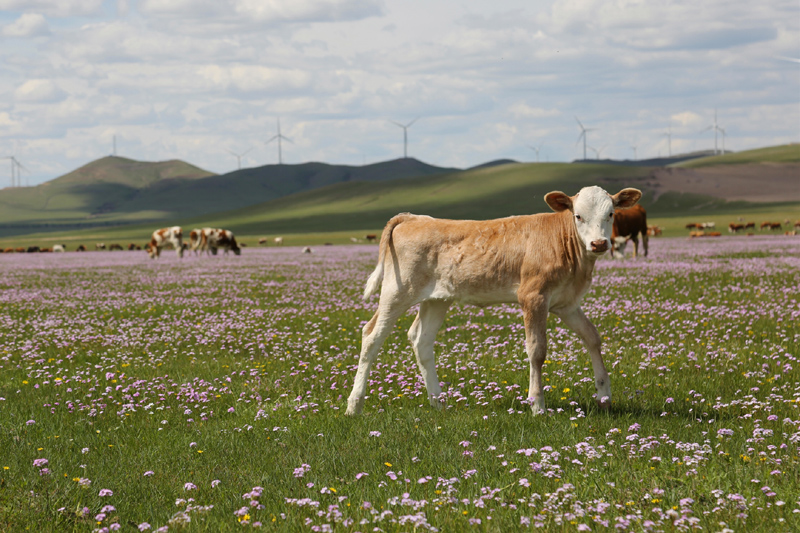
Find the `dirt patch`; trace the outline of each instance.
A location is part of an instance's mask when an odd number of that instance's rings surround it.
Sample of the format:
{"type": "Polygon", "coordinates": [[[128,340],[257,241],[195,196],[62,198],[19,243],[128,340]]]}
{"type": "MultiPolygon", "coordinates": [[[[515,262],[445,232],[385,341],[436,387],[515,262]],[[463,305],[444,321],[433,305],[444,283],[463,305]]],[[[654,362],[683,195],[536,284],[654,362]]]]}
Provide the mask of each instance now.
{"type": "Polygon", "coordinates": [[[707,195],[731,201],[740,200],[761,203],[800,201],[800,163],[763,163],[758,164],[723,165],[688,169],[676,167],[654,169],[651,173],[649,185],[655,190],[655,198],[668,191],[707,195]]]}

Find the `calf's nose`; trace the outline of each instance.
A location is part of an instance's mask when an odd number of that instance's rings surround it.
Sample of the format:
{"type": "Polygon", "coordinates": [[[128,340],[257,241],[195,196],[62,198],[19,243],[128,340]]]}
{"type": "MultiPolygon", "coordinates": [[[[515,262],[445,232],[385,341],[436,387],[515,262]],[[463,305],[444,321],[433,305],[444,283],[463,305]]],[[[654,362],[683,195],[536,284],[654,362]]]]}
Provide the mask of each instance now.
{"type": "Polygon", "coordinates": [[[593,252],[598,253],[602,253],[608,250],[609,245],[608,244],[608,240],[604,239],[591,242],[591,248],[593,252]]]}

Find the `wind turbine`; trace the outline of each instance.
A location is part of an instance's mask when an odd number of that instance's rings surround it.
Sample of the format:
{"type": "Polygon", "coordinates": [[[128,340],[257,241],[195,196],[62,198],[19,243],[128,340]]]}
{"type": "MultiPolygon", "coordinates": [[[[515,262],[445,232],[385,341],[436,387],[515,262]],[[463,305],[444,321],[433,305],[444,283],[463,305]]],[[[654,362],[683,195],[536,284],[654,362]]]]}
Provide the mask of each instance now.
{"type": "Polygon", "coordinates": [[[404,125],[394,121],[390,120],[390,122],[394,124],[403,129],[404,135],[404,158],[407,158],[407,129],[417,121],[420,117],[417,117],[407,124],[404,125]]]}
{"type": "MultiPolygon", "coordinates": [[[[724,142],[724,134],[725,136],[724,130],[718,125],[717,120],[717,111],[715,107],[714,116],[714,123],[700,131],[700,133],[707,132],[705,131],[713,130],[715,135],[715,140],[714,153],[716,156],[718,152],[717,145],[718,133],[721,132],[723,133],[723,144],[724,142]]],[[[723,154],[724,152],[724,143],[723,145],[723,154]]]]}
{"type": "Polygon", "coordinates": [[[282,161],[282,145],[281,143],[283,139],[291,143],[294,143],[290,139],[286,137],[281,134],[280,124],[280,120],[278,117],[277,122],[277,134],[267,141],[265,144],[268,144],[277,139],[278,143],[279,164],[283,164],[282,161]]]}
{"type": "Polygon", "coordinates": [[[540,162],[540,150],[542,146],[541,142],[538,147],[536,147],[532,145],[528,145],[528,147],[536,153],[536,163],[540,162]]]}
{"type": "Polygon", "coordinates": [[[671,129],[671,125],[668,129],[668,132],[663,134],[663,136],[667,136],[668,140],[668,153],[669,157],[672,157],[671,148],[671,136],[672,138],[671,129]]]}
{"type": "Polygon", "coordinates": [[[638,148],[637,145],[632,145],[630,148],[633,150],[634,154],[634,161],[638,160],[637,149],[638,148]]]}
{"type": "Polygon", "coordinates": [[[11,163],[11,187],[21,187],[21,174],[22,170],[29,172],[27,168],[22,165],[16,158],[14,155],[4,157],[4,159],[9,159],[11,163]]]}
{"type": "Polygon", "coordinates": [[[596,155],[596,159],[598,160],[600,159],[600,155],[605,148],[605,146],[601,147],[602,148],[597,149],[593,147],[589,146],[588,148],[593,151],[594,151],[596,155]]]}
{"type": "Polygon", "coordinates": [[[576,145],[580,142],[581,138],[583,138],[583,160],[587,160],[586,151],[587,147],[586,140],[586,133],[590,131],[595,131],[595,128],[585,128],[576,115],[575,117],[576,121],[581,129],[581,133],[579,135],[576,145]]]}
{"type": "Polygon", "coordinates": [[[252,146],[251,148],[244,152],[240,154],[238,154],[230,150],[227,150],[228,152],[237,158],[237,164],[238,170],[241,170],[241,158],[252,150],[252,146]]]}

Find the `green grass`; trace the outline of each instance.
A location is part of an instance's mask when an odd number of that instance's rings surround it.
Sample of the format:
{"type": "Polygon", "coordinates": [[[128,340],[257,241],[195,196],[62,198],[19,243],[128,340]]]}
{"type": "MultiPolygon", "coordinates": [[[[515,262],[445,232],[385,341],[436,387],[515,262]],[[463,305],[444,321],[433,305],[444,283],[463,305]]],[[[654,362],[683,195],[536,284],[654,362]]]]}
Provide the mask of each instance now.
{"type": "Polygon", "coordinates": [[[800,163],[800,144],[796,143],[793,144],[769,147],[715,156],[711,156],[677,163],[671,166],[692,168],[716,165],[741,164],[782,163],[800,163]]]}
{"type": "MultiPolygon", "coordinates": [[[[362,283],[374,265],[374,249],[322,252],[307,257],[287,250],[208,262],[132,262],[110,253],[101,260],[36,266],[26,257],[4,258],[5,319],[0,341],[0,530],[87,531],[116,522],[130,532],[143,521],[159,528],[189,505],[214,507],[190,510],[186,531],[236,531],[243,527],[234,512],[256,499],[248,517],[270,531],[296,531],[331,523],[335,531],[411,531],[414,527],[390,522],[420,512],[440,531],[513,531],[524,516],[552,531],[575,531],[579,523],[606,530],[594,521],[639,516],[626,530],[650,530],[642,524],[672,510],[706,530],[767,531],[791,531],[800,526],[797,433],[800,429],[798,292],[797,247],[713,248],[700,257],[682,241],[669,241],[653,260],[604,265],[584,306],[603,336],[606,363],[612,373],[613,403],[609,412],[594,407],[591,369],[584,347],[553,318],[548,322],[549,354],[545,367],[547,416],[533,417],[522,401],[528,388],[521,319],[515,307],[453,307],[436,344],[440,379],[448,383],[445,410],[428,407],[405,335],[414,315],[403,315],[374,369],[364,416],[342,417],[360,343],[360,326],[372,313],[358,298],[362,283]],[[50,475],[41,475],[33,461],[47,457],[50,475]],[[116,507],[98,524],[93,519],[107,503],[116,507]],[[242,498],[256,486],[265,488],[260,497],[242,498]],[[286,499],[318,502],[318,507],[301,506],[286,499]],[[295,477],[295,468],[310,465],[303,477],[295,477]],[[570,518],[576,504],[588,512],[570,518]],[[113,490],[113,496],[99,497],[100,488],[113,490]]],[[[672,518],[654,530],[679,530],[672,518]]]]}

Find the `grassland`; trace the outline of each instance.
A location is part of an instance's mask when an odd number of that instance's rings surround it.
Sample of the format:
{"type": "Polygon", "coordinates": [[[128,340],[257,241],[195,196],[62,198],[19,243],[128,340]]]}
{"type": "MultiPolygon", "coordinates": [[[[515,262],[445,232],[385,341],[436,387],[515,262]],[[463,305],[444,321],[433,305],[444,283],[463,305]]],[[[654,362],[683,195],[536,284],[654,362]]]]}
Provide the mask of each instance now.
{"type": "Polygon", "coordinates": [[[141,253],[1,255],[0,412],[0,529],[42,531],[142,530],[231,531],[257,526],[272,531],[508,531],[533,527],[551,531],[722,531],[796,531],[800,524],[800,456],[800,299],[800,240],[758,237],[693,241],[664,238],[646,261],[601,261],[583,307],[603,335],[606,365],[612,370],[613,404],[608,412],[594,407],[591,365],[583,347],[556,319],[548,322],[549,356],[545,366],[549,414],[534,418],[525,404],[527,377],[521,318],[516,306],[453,307],[436,345],[440,379],[445,383],[446,406],[441,412],[429,408],[405,334],[414,316],[404,315],[372,372],[365,415],[354,419],[342,417],[359,350],[361,328],[377,304],[358,296],[375,259],[375,246],[323,247],[305,256],[295,249],[250,250],[240,257],[146,259],[141,253]]]}
{"type": "Polygon", "coordinates": [[[741,164],[782,163],[796,163],[800,162],[800,144],[790,144],[763,148],[696,159],[685,161],[671,166],[693,168],[716,165],[741,164]]]}

